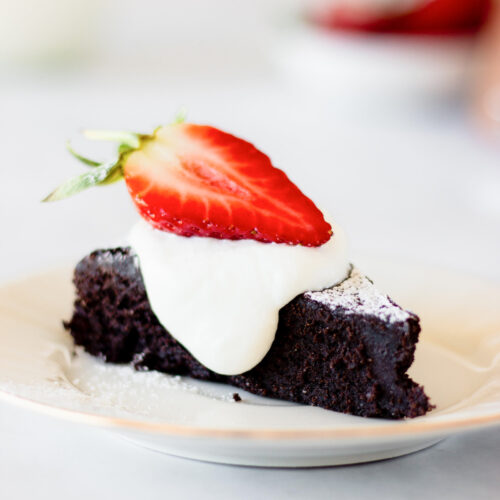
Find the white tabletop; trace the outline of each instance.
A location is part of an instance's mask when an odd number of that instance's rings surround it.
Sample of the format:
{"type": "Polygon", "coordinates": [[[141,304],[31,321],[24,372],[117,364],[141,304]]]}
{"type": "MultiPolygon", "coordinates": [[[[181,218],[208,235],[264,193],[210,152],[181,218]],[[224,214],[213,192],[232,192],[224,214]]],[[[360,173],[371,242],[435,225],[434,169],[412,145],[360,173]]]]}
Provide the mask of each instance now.
{"type": "MultiPolygon", "coordinates": [[[[171,72],[136,60],[133,72],[123,67],[126,59],[68,73],[3,74],[0,98],[0,134],[2,149],[0,176],[0,221],[2,228],[0,251],[0,279],[5,280],[64,262],[70,264],[90,250],[119,242],[136,216],[122,186],[94,190],[60,204],[42,205],[38,201],[63,179],[78,172],[79,166],[64,152],[64,140],[73,138],[78,149],[106,157],[110,150],[81,141],[76,135],[82,127],[131,129],[146,132],[161,123],[167,122],[181,105],[188,107],[191,120],[212,123],[252,140],[348,230],[354,253],[366,251],[408,257],[479,274],[489,279],[500,280],[500,167],[500,149],[477,134],[458,103],[411,107],[362,106],[294,85],[286,76],[263,64],[250,64],[232,67],[228,75],[221,70],[213,72],[183,68],[179,61],[171,72]]],[[[1,499],[176,498],[308,498],[497,498],[500,485],[500,433],[498,428],[452,437],[423,452],[385,462],[314,470],[268,470],[207,464],[161,455],[136,447],[104,431],[51,418],[0,403],[0,495],[1,499]]]]}
{"type": "Polygon", "coordinates": [[[57,420],[0,404],[0,498],[5,499],[70,500],[106,499],[110,498],[124,500],[146,498],[153,500],[169,498],[238,499],[270,498],[277,499],[331,498],[340,499],[436,499],[440,498],[486,500],[498,499],[500,448],[500,433],[497,429],[472,433],[448,439],[425,451],[396,459],[368,464],[331,468],[307,469],[264,469],[219,465],[192,461],[160,454],[135,446],[107,432],[57,420]]]}

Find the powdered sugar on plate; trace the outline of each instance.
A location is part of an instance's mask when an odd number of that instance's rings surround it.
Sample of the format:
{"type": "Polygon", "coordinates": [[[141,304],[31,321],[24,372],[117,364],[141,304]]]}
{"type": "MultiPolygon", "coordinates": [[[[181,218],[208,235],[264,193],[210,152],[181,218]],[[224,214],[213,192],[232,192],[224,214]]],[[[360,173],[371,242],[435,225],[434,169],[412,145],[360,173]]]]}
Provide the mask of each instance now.
{"type": "Polygon", "coordinates": [[[81,347],[76,347],[74,356],[65,371],[65,375],[69,382],[79,391],[95,399],[99,399],[101,403],[146,415],[154,414],[161,410],[162,399],[168,401],[171,391],[179,391],[188,394],[207,397],[216,400],[227,402],[234,402],[233,391],[224,386],[213,388],[211,384],[201,384],[179,375],[171,375],[153,371],[137,371],[130,365],[109,364],[84,352],[81,347]]]}

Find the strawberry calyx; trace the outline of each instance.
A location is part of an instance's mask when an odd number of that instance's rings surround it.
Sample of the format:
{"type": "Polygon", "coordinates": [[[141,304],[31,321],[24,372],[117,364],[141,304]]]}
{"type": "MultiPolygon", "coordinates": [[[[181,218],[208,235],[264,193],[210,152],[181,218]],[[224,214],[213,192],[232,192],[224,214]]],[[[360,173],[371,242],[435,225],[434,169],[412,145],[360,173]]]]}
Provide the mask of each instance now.
{"type": "Polygon", "coordinates": [[[123,164],[128,154],[135,150],[140,148],[145,141],[152,139],[155,135],[146,135],[123,131],[86,130],[82,133],[87,139],[92,140],[111,141],[118,142],[117,159],[107,162],[99,162],[88,158],[76,152],[68,141],[67,145],[67,149],[71,155],[87,167],[91,167],[90,170],[70,179],[63,183],[42,200],[44,202],[50,202],[65,199],[91,187],[106,185],[123,180],[123,164]]]}

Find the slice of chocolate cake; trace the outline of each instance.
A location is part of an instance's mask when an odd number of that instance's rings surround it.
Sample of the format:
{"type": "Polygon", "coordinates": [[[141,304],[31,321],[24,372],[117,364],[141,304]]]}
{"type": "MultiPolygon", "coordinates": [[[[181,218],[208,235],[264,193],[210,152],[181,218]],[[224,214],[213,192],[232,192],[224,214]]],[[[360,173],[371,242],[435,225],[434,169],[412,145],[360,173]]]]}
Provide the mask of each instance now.
{"type": "Polygon", "coordinates": [[[159,322],[150,306],[140,271],[138,259],[129,247],[95,251],[83,259],[76,268],[74,279],[77,295],[73,317],[66,325],[77,344],[90,353],[102,357],[109,362],[123,363],[132,362],[137,369],[152,369],[173,374],[188,375],[199,379],[227,383],[255,394],[311,405],[360,416],[398,419],[423,415],[433,407],[422,388],[410,379],[406,373],[413,360],[420,329],[418,317],[402,309],[384,295],[378,292],[371,281],[353,268],[348,278],[340,284],[326,290],[301,294],[281,309],[276,337],[268,354],[254,369],[240,375],[225,376],[214,373],[199,363],[159,322]]]}

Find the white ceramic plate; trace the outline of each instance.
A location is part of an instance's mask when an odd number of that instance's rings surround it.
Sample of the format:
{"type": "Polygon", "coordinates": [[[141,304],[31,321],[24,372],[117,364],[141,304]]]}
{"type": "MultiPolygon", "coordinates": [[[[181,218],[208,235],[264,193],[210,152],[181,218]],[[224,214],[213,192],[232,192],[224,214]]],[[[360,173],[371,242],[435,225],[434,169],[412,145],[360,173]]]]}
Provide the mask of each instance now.
{"type": "Polygon", "coordinates": [[[451,434],[482,426],[500,424],[500,286],[466,276],[420,266],[366,259],[359,263],[381,288],[389,292],[396,300],[420,313],[423,329],[411,375],[424,386],[437,408],[426,416],[407,421],[390,421],[349,416],[320,409],[261,398],[227,386],[200,382],[153,372],[136,372],[128,366],[107,365],[83,353],[72,356],[74,348],[70,337],[61,326],[61,318],[69,318],[73,295],[70,269],[49,272],[0,287],[0,397],[52,415],[107,428],[149,448],[181,456],[224,463],[267,466],[315,466],[352,463],[394,457],[424,448],[451,434]],[[232,401],[232,393],[237,391],[244,400],[238,404],[232,401]]]}

